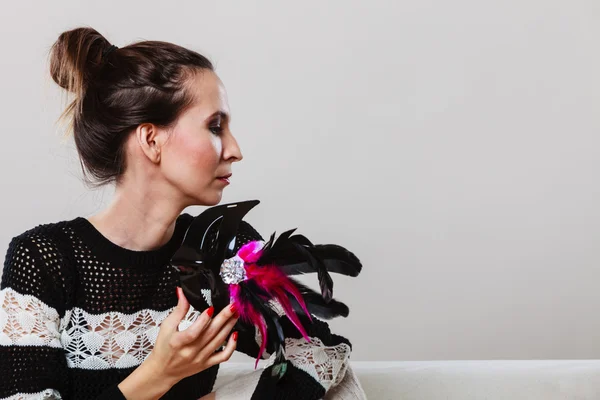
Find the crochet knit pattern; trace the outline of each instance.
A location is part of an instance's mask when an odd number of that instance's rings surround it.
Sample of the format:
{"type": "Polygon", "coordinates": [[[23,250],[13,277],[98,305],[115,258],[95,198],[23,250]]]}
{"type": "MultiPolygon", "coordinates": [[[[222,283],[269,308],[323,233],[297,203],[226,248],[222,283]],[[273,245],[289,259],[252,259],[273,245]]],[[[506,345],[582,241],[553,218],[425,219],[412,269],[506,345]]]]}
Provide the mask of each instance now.
{"type": "MultiPolygon", "coordinates": [[[[193,216],[183,213],[177,220],[174,233],[170,241],[156,250],[136,251],[122,248],[108,240],[85,217],[39,225],[13,238],[6,254],[0,292],[0,399],[124,399],[117,385],[145,360],[152,350],[162,322],[177,305],[176,288],[179,283],[178,272],[169,266],[169,260],[180,244],[193,216]]],[[[352,346],[346,338],[331,333],[327,324],[315,318],[312,323],[304,316],[302,320],[311,339],[309,344],[299,336],[297,330],[286,317],[282,317],[282,325],[286,333],[286,354],[289,364],[287,376],[274,388],[269,385],[270,363],[266,365],[251,399],[320,399],[345,376],[352,346]]],[[[212,391],[218,371],[217,365],[178,382],[161,398],[195,400],[212,391]]],[[[253,327],[247,326],[239,332],[237,350],[253,357],[258,355],[260,335],[253,327]]],[[[251,225],[242,220],[237,236],[236,251],[249,240],[263,240],[251,225]]],[[[180,331],[189,327],[202,311],[191,308],[179,326],[180,331]]],[[[202,292],[206,309],[211,303],[210,290],[205,288],[202,292]]]]}

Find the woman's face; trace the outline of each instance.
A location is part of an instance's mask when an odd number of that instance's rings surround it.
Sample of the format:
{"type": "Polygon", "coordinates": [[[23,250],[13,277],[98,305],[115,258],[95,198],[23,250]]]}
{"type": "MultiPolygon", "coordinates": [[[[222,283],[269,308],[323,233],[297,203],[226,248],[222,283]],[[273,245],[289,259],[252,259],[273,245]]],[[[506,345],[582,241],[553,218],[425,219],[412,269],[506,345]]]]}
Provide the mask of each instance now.
{"type": "Polygon", "coordinates": [[[218,178],[232,174],[232,163],[242,159],[241,151],[229,127],[230,122],[229,109],[225,88],[215,73],[204,69],[201,73],[194,74],[194,78],[190,82],[190,87],[196,99],[196,104],[182,114],[161,151],[161,168],[167,181],[181,191],[187,205],[214,205],[220,202],[223,190],[229,183],[218,178]]]}

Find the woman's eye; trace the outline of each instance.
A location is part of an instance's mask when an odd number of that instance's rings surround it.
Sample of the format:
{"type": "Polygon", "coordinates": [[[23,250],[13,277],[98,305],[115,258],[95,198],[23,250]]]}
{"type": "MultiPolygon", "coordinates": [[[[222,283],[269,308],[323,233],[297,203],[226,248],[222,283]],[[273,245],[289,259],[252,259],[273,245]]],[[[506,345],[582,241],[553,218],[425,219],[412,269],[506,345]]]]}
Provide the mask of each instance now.
{"type": "Polygon", "coordinates": [[[214,127],[210,127],[209,130],[216,135],[220,135],[223,129],[221,126],[212,126],[214,127]]]}

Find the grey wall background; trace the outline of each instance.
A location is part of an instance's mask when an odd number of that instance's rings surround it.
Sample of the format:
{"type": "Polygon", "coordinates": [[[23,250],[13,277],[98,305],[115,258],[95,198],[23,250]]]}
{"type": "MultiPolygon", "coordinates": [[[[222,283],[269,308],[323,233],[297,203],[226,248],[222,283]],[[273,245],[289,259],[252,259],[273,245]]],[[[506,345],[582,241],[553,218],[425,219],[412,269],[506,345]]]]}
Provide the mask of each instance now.
{"type": "Polygon", "coordinates": [[[332,329],[353,339],[355,360],[510,359],[600,358],[600,323],[598,315],[600,271],[599,74],[600,3],[596,1],[516,0],[323,1],[195,2],[101,1],[58,1],[52,3],[25,1],[3,6],[0,15],[2,145],[0,149],[2,184],[0,247],[4,253],[11,237],[38,224],[94,214],[107,204],[113,190],[90,191],[83,186],[72,140],[64,142],[55,121],[65,105],[58,87],[50,79],[46,62],[48,49],[62,31],[85,24],[94,27],[120,48],[138,39],[171,41],[198,51],[212,59],[229,92],[234,131],[246,158],[234,167],[234,182],[226,189],[223,202],[258,198],[263,202],[246,217],[265,235],[296,227],[316,243],[337,242],[353,250],[366,264],[360,279],[336,278],[335,295],[351,305],[351,318],[331,322],[332,329]]]}

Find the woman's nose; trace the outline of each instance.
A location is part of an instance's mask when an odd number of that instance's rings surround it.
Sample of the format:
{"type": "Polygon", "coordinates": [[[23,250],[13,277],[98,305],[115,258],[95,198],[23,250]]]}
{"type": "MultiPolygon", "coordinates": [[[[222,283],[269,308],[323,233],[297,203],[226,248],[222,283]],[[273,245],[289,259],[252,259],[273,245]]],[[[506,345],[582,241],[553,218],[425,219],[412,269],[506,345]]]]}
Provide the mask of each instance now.
{"type": "Polygon", "coordinates": [[[240,148],[234,136],[230,134],[226,143],[224,147],[224,158],[227,159],[233,158],[237,161],[241,161],[243,158],[240,148]]]}

